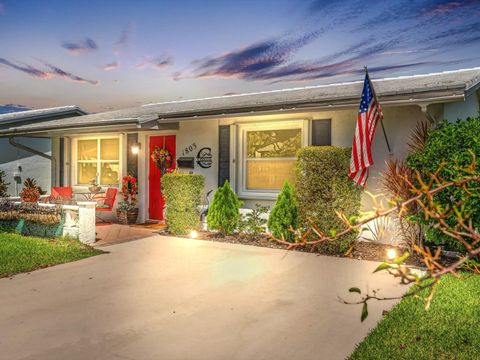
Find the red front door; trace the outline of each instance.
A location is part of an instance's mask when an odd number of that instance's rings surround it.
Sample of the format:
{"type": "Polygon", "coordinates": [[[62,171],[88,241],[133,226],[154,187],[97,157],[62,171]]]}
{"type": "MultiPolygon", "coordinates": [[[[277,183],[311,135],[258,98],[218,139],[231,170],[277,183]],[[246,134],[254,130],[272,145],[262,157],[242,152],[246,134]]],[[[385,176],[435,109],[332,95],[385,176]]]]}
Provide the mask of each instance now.
{"type": "Polygon", "coordinates": [[[149,145],[149,220],[164,220],[164,211],[165,201],[161,191],[161,177],[160,170],[152,159],[151,156],[153,150],[157,147],[167,149],[172,155],[172,171],[175,167],[176,149],[176,135],[169,135],[167,136],[150,136],[149,145]]]}

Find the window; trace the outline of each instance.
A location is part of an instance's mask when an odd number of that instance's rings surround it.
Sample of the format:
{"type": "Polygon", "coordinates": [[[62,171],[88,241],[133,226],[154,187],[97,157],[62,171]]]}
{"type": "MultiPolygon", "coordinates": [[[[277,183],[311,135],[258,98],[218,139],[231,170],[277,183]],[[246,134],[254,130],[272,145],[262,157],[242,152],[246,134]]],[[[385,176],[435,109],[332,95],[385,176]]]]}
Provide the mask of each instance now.
{"type": "Polygon", "coordinates": [[[94,178],[100,185],[119,185],[120,163],[119,138],[102,138],[100,139],[81,139],[77,140],[77,185],[88,185],[94,178]]]}
{"type": "Polygon", "coordinates": [[[286,179],[293,184],[295,177],[295,168],[296,152],[306,143],[305,139],[304,124],[303,120],[284,123],[267,123],[252,125],[241,125],[241,133],[240,137],[242,153],[242,165],[239,171],[241,174],[241,181],[239,192],[241,196],[264,197],[268,198],[276,196],[286,179]]]}

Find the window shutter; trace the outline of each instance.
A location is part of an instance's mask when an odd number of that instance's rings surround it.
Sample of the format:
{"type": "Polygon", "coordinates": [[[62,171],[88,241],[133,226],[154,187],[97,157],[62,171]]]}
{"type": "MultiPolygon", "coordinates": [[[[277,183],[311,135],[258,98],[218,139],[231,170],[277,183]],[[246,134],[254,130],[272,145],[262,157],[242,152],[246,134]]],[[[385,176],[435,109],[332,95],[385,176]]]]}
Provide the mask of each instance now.
{"type": "Polygon", "coordinates": [[[218,186],[222,186],[226,180],[230,180],[230,126],[228,125],[223,126],[219,126],[219,136],[218,169],[218,186]]]}
{"type": "Polygon", "coordinates": [[[323,119],[321,120],[312,120],[312,146],[331,146],[331,119],[323,119]]]}

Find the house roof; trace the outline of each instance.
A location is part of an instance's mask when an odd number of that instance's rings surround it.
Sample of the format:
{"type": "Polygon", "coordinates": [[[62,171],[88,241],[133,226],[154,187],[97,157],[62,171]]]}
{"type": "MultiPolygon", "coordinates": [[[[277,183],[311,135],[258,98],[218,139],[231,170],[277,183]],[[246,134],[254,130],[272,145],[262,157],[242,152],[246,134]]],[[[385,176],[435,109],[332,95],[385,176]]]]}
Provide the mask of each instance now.
{"type": "Polygon", "coordinates": [[[3,114],[0,115],[0,127],[6,124],[17,123],[17,124],[25,121],[38,120],[50,120],[58,117],[63,116],[85,115],[88,113],[74,105],[69,106],[65,106],[21,111],[3,114]]]}
{"type": "MultiPolygon", "coordinates": [[[[296,111],[327,108],[357,108],[364,81],[349,82],[261,92],[156,103],[135,107],[87,115],[77,118],[38,121],[28,124],[15,124],[8,128],[0,128],[0,135],[41,132],[46,133],[65,129],[114,127],[134,128],[155,126],[184,119],[203,117],[247,114],[254,112],[270,112],[288,110],[296,111]]],[[[383,106],[413,104],[427,105],[431,103],[461,101],[480,87],[480,67],[427,74],[372,80],[378,97],[383,106]]]]}

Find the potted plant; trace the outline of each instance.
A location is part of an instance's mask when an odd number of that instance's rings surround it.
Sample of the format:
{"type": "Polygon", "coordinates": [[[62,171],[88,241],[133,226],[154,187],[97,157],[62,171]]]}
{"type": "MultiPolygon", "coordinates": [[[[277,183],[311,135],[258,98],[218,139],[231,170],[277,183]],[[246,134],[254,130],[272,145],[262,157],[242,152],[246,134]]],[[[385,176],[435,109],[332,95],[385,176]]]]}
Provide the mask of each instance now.
{"type": "Polygon", "coordinates": [[[136,199],[137,191],[137,180],[134,176],[128,175],[122,178],[122,189],[123,199],[117,206],[117,216],[120,223],[125,224],[132,224],[136,222],[138,215],[137,198],[136,199]]]}
{"type": "Polygon", "coordinates": [[[32,203],[36,203],[40,199],[40,195],[43,193],[42,189],[37,185],[36,181],[32,178],[26,178],[23,184],[23,190],[19,193],[20,197],[23,202],[32,203]]]}
{"type": "Polygon", "coordinates": [[[96,178],[94,178],[90,180],[90,186],[88,187],[89,191],[93,193],[100,192],[101,190],[101,186],[98,185],[96,178]]]}

